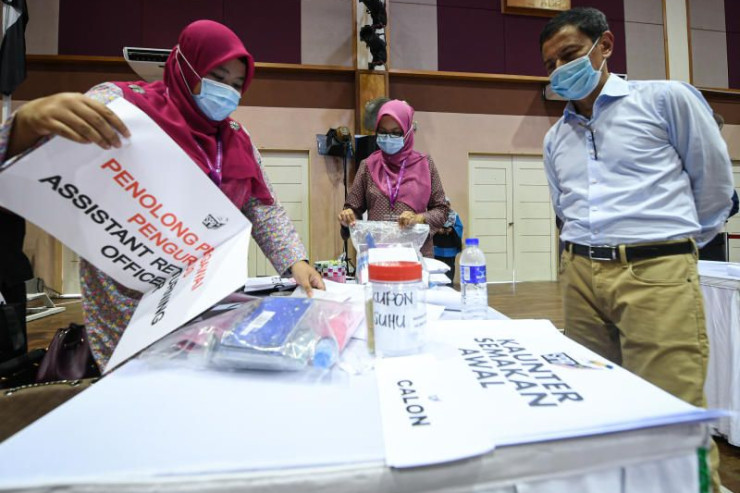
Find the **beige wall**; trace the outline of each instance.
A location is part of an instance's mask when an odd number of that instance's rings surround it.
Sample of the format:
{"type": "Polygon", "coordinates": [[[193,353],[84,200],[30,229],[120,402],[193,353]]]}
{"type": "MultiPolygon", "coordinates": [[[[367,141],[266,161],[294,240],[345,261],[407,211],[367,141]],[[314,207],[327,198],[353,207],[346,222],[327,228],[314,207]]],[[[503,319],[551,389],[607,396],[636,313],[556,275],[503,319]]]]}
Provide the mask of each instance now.
{"type": "Polygon", "coordinates": [[[416,116],[419,126],[415,142],[416,148],[431,155],[439,169],[445,191],[450,198],[452,206],[460,215],[464,223],[467,224],[468,214],[468,154],[473,153],[512,154],[541,154],[544,135],[556,119],[547,117],[534,117],[491,115],[475,115],[455,113],[443,113],[417,112],[416,116]]]}
{"type": "Polygon", "coordinates": [[[254,144],[260,149],[283,150],[309,150],[310,237],[311,245],[308,245],[312,261],[336,258],[341,252],[342,245],[336,216],[344,203],[343,172],[340,158],[320,156],[317,151],[316,134],[325,134],[330,127],[345,126],[352,128],[354,119],[354,111],[300,108],[239,107],[233,117],[245,125],[252,137],[254,144]]]}

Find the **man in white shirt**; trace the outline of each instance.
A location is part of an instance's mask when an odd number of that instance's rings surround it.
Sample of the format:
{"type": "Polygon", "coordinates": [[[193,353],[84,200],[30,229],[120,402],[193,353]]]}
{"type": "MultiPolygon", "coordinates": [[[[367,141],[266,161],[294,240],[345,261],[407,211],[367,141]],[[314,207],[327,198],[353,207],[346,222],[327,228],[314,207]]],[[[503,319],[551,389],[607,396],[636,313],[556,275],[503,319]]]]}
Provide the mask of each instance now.
{"type": "MultiPolygon", "coordinates": [[[[561,237],[565,247],[561,260],[566,335],[687,402],[702,407],[705,403],[703,391],[708,353],[703,304],[697,273],[697,247],[706,244],[722,227],[730,210],[733,185],[730,159],[709,106],[695,87],[676,81],[626,81],[608,72],[607,61],[614,51],[614,39],[603,13],[593,8],[576,8],[562,13],[550,20],[540,35],[541,54],[554,91],[569,101],[562,118],[549,130],[544,142],[545,168],[556,213],[563,222],[561,237]]],[[[712,449],[713,485],[719,490],[717,447],[712,449]]]]}

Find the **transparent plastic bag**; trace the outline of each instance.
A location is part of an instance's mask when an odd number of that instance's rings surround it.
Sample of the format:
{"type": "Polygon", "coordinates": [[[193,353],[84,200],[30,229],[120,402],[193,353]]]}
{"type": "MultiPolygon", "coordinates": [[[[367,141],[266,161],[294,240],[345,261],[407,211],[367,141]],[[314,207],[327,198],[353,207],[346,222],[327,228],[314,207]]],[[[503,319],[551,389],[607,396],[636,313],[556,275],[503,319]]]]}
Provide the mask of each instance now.
{"type": "Polygon", "coordinates": [[[383,221],[356,221],[354,225],[350,227],[350,235],[354,246],[358,251],[361,245],[368,245],[372,248],[376,244],[388,244],[411,243],[419,252],[429,235],[429,225],[425,224],[417,224],[410,227],[400,227],[397,222],[383,221]]]}
{"type": "Polygon", "coordinates": [[[327,369],[333,366],[352,335],[364,318],[361,307],[321,300],[286,297],[267,297],[245,303],[230,311],[184,326],[158,342],[139,357],[152,363],[173,363],[195,368],[209,367],[228,370],[301,370],[309,367],[327,369]]]}
{"type": "MultiPolygon", "coordinates": [[[[410,247],[415,250],[415,259],[422,260],[421,249],[429,234],[429,226],[425,224],[417,224],[407,228],[399,226],[397,222],[381,221],[357,221],[354,225],[350,227],[350,235],[354,246],[357,251],[356,278],[358,283],[365,285],[368,281],[368,262],[372,260],[369,254],[370,250],[376,248],[389,248],[410,247]]],[[[394,260],[415,260],[411,258],[394,258],[394,260]]],[[[429,276],[425,271],[425,281],[429,276]]]]}

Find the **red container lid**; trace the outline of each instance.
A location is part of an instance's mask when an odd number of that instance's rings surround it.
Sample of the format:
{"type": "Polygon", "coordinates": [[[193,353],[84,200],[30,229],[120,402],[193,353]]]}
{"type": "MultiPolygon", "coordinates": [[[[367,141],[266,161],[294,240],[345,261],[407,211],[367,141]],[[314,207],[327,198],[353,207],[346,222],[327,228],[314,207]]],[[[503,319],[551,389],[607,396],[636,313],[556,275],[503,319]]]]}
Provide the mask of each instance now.
{"type": "Polygon", "coordinates": [[[422,279],[422,268],[421,263],[408,261],[388,261],[369,264],[369,277],[370,281],[389,281],[393,282],[406,281],[417,281],[422,279]]]}

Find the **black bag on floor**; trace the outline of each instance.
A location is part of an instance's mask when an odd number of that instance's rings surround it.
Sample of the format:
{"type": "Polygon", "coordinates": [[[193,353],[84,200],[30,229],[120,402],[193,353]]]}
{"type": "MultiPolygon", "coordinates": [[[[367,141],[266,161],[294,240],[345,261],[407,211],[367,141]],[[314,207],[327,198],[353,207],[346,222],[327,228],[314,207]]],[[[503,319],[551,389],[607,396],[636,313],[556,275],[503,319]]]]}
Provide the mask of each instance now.
{"type": "Polygon", "coordinates": [[[71,323],[68,327],[62,328],[57,330],[40,365],[37,377],[37,382],[47,382],[61,380],[75,380],[100,376],[100,372],[94,360],[89,344],[86,331],[84,325],[71,323]]]}
{"type": "Polygon", "coordinates": [[[35,382],[37,372],[41,361],[46,351],[42,349],[34,350],[27,354],[27,336],[25,322],[25,303],[11,303],[0,305],[0,388],[10,388],[35,382]]]}
{"type": "Polygon", "coordinates": [[[36,382],[36,378],[41,361],[46,353],[46,349],[36,349],[1,363],[0,364],[0,389],[5,389],[32,384],[36,382]]]}
{"type": "Polygon", "coordinates": [[[22,303],[0,304],[0,363],[4,362],[27,353],[27,340],[25,326],[25,304],[22,303]]]}

